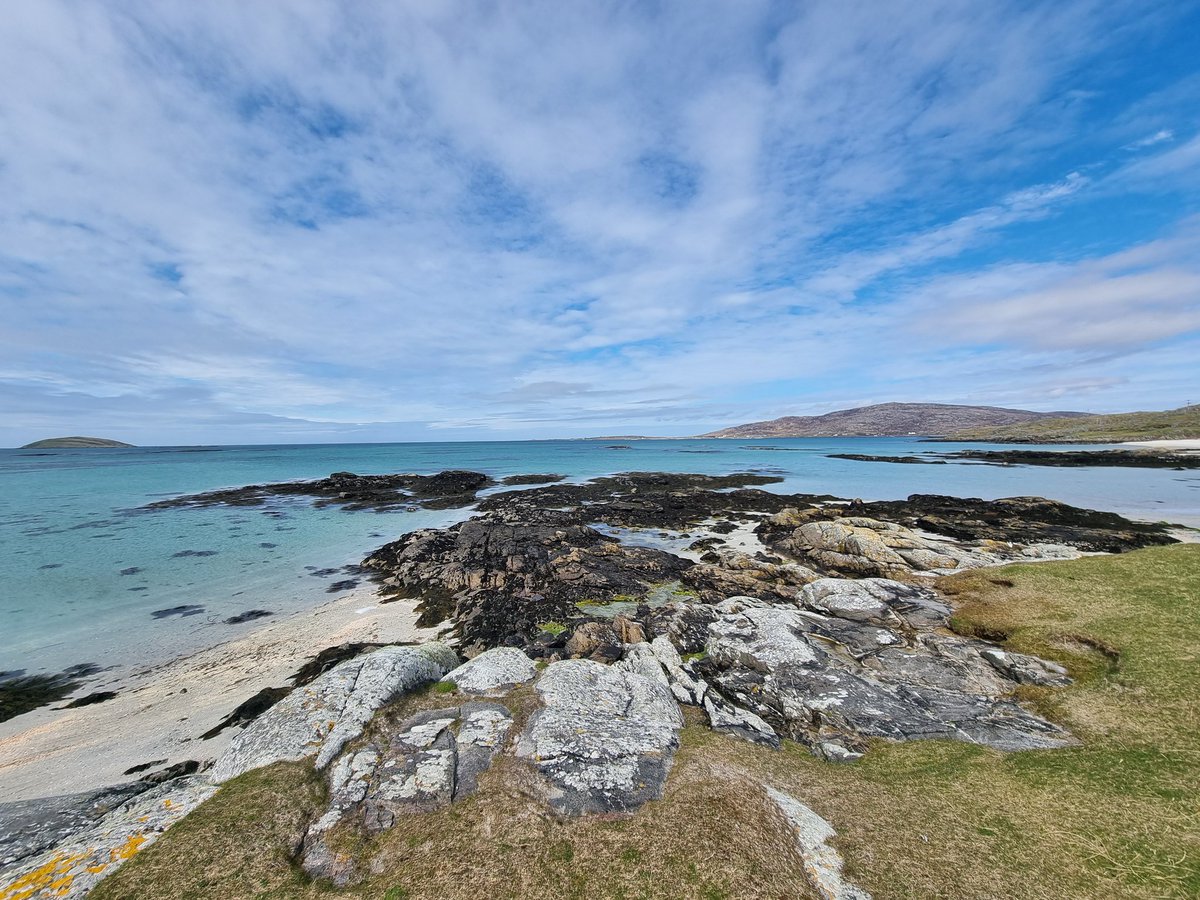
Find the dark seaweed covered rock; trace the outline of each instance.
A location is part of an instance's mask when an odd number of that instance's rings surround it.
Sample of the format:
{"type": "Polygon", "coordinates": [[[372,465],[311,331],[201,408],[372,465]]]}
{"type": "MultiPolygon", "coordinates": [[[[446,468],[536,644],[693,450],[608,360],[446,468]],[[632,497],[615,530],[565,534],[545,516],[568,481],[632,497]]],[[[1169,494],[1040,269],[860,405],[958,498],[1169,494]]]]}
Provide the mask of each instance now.
{"type": "Polygon", "coordinates": [[[459,470],[447,470],[430,475],[406,474],[376,475],[359,475],[348,472],[337,472],[324,479],[247,486],[182,496],[154,502],[141,508],[147,510],[217,506],[257,506],[275,497],[290,496],[314,496],[317,506],[338,505],[351,509],[386,509],[415,504],[433,508],[456,508],[474,503],[478,491],[495,483],[491,478],[481,473],[459,470]]]}
{"type": "Polygon", "coordinates": [[[898,456],[855,454],[827,454],[829,458],[876,462],[916,464],[945,464],[956,461],[974,461],[995,465],[1027,465],[1061,467],[1090,467],[1095,466],[1114,467],[1188,469],[1200,468],[1200,454],[1164,452],[1149,450],[1055,451],[1033,450],[962,450],[945,453],[932,453],[922,456],[898,456]]]}
{"type": "Polygon", "coordinates": [[[980,499],[915,494],[902,501],[882,501],[863,504],[861,514],[949,536],[961,540],[992,540],[1027,544],[1040,543],[1062,544],[1089,552],[1121,552],[1142,547],[1176,543],[1163,525],[1130,521],[1114,513],[1085,509],[1038,497],[1013,497],[989,501],[980,499]]]}
{"type": "Polygon", "coordinates": [[[26,675],[22,672],[0,673],[0,722],[64,699],[81,686],[82,680],[100,671],[98,666],[89,663],[73,666],[59,673],[26,675]]]}
{"type": "Polygon", "coordinates": [[[575,523],[573,514],[541,509],[517,518],[495,513],[481,515],[447,529],[430,529],[413,532],[379,549],[363,563],[378,572],[384,589],[395,596],[420,598],[421,625],[427,626],[452,618],[465,646],[532,645],[549,624],[584,618],[576,604],[607,601],[618,595],[642,595],[655,584],[675,580],[691,563],[661,550],[626,546],[588,526],[575,523]]]}
{"type": "MultiPolygon", "coordinates": [[[[557,484],[525,491],[500,493],[484,498],[478,506],[481,511],[503,513],[511,517],[527,516],[549,509],[560,510],[565,519],[580,524],[602,523],[614,526],[683,529],[714,517],[744,519],[747,512],[773,513],[798,502],[796,498],[749,488],[780,482],[780,477],[746,473],[716,476],[678,473],[632,472],[599,478],[582,484],[557,484]]],[[[803,500],[835,499],[804,495],[803,500]]]]}

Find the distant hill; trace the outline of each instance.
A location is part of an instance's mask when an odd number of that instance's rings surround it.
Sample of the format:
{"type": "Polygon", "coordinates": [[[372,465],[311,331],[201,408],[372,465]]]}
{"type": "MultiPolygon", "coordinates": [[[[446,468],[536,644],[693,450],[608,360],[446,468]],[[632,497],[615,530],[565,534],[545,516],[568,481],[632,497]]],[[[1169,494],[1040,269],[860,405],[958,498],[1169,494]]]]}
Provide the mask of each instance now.
{"type": "Polygon", "coordinates": [[[64,437],[41,440],[25,445],[18,449],[53,449],[76,448],[124,448],[133,447],[134,445],[114,440],[91,437],[77,436],[64,437]]]}
{"type": "Polygon", "coordinates": [[[1047,413],[995,407],[920,403],[887,403],[832,412],[818,416],[788,416],[768,421],[745,424],[701,435],[707,438],[768,438],[856,436],[943,436],[969,428],[1014,425],[1052,417],[1082,416],[1087,414],[1061,412],[1047,413]]]}
{"type": "Polygon", "coordinates": [[[948,440],[962,440],[1017,443],[1104,443],[1143,440],[1200,439],[1200,404],[1171,410],[1094,415],[1064,418],[1044,418],[1002,427],[969,427],[946,436],[948,440]]]}

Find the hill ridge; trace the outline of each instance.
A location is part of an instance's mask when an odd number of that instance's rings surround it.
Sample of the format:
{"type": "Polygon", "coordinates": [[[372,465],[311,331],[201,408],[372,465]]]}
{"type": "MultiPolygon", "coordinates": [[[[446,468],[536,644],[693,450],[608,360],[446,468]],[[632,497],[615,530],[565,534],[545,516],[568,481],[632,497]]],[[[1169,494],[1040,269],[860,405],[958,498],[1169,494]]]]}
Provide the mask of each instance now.
{"type": "Polygon", "coordinates": [[[785,416],[770,420],[742,424],[700,435],[705,438],[816,437],[859,436],[903,436],[914,435],[939,437],[970,428],[1016,425],[1045,418],[1075,418],[1088,414],[1062,411],[1046,412],[1001,407],[938,403],[913,403],[890,402],[839,410],[815,416],[785,416]]]}

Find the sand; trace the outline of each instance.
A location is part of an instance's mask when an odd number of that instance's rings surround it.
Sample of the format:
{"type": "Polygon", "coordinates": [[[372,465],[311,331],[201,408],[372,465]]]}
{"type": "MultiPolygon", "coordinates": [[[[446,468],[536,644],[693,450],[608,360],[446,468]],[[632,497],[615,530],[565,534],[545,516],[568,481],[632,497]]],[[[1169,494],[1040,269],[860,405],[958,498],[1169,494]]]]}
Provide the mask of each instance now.
{"type": "Polygon", "coordinates": [[[1181,450],[1185,451],[1194,450],[1200,451],[1200,438],[1195,439],[1155,440],[1123,442],[1128,446],[1148,447],[1169,450],[1181,450]]]}
{"type": "Polygon", "coordinates": [[[373,586],[367,585],[311,610],[277,618],[236,639],[165,664],[129,671],[106,673],[87,685],[87,692],[107,690],[119,692],[116,698],[96,705],[61,711],[48,706],[0,724],[0,799],[11,801],[76,793],[131,781],[140,776],[123,774],[130,767],[158,760],[151,770],[185,760],[212,761],[224,750],[237,728],[229,728],[209,741],[199,736],[215,726],[237,706],[265,687],[288,686],[290,677],[309,658],[325,648],[348,642],[392,642],[433,640],[438,629],[417,629],[415,603],[407,600],[380,605],[373,586]]]}

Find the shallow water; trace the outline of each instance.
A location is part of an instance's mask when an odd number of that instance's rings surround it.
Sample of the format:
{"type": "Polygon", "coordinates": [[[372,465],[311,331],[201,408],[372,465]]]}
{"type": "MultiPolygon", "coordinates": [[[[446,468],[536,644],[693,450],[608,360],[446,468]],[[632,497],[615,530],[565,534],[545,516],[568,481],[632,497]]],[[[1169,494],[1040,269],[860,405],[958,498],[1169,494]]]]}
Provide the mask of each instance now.
{"type": "Polygon", "coordinates": [[[466,468],[497,476],[553,471],[577,479],[635,469],[719,474],[751,470],[785,478],[769,489],[881,500],[926,492],[986,498],[1034,494],[1139,518],[1200,526],[1200,473],[1156,469],[1001,467],[968,463],[939,466],[905,465],[827,459],[827,452],[910,455],[972,445],[932,445],[903,437],[741,440],[560,441],[0,451],[0,671],[55,672],[75,663],[94,662],[104,666],[163,661],[243,633],[256,623],[226,624],[224,620],[255,608],[281,614],[308,608],[329,598],[329,586],[356,578],[344,570],[378,546],[414,528],[446,525],[470,511],[348,512],[336,507],[314,508],[308,498],[289,498],[254,507],[135,511],[137,507],[163,497],[255,483],[320,478],[336,470],[372,474],[466,468]]]}

